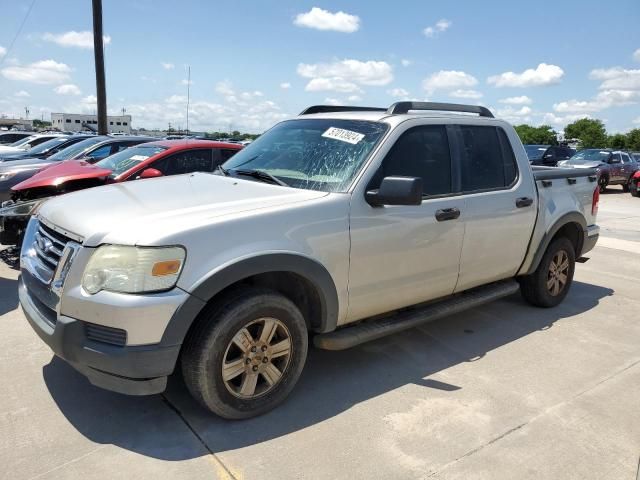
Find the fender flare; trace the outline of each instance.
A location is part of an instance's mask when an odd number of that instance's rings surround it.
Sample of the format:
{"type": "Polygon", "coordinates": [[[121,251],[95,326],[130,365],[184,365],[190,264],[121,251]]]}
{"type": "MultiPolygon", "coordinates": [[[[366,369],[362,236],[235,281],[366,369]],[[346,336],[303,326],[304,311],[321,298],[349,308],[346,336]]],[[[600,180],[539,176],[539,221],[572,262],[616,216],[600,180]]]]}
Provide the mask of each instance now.
{"type": "Polygon", "coordinates": [[[333,279],[325,267],[315,260],[298,254],[286,253],[270,253],[241,260],[210,274],[199,282],[190,294],[188,298],[174,313],[168,325],[162,338],[161,344],[174,345],[182,343],[189,329],[208,301],[227,287],[248,277],[259,274],[273,272],[285,272],[297,274],[309,281],[317,290],[321,306],[320,325],[314,329],[323,333],[335,330],[338,320],[339,304],[337,292],[333,279]]]}
{"type": "Polygon", "coordinates": [[[578,247],[575,253],[577,258],[580,256],[584,242],[584,238],[587,227],[586,221],[583,215],[577,212],[570,212],[560,217],[544,235],[541,240],[529,268],[525,274],[526,275],[533,273],[538,267],[551,241],[559,230],[571,222],[580,225],[581,231],[578,241],[578,247]]]}

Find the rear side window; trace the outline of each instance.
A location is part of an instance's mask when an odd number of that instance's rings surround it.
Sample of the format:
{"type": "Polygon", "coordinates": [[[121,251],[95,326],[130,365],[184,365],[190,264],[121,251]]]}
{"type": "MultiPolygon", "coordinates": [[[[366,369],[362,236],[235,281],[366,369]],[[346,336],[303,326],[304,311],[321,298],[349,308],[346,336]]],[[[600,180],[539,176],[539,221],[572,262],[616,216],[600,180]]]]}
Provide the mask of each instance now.
{"type": "Polygon", "coordinates": [[[421,177],[423,181],[423,191],[425,196],[442,195],[452,193],[452,187],[451,160],[446,126],[436,125],[414,127],[403,133],[393,146],[383,161],[380,169],[370,184],[371,188],[378,188],[382,178],[390,176],[398,176],[421,177]]]}
{"type": "Polygon", "coordinates": [[[622,162],[625,163],[631,163],[631,159],[629,155],[625,153],[623,153],[622,156],[622,162]]]}
{"type": "Polygon", "coordinates": [[[462,192],[469,192],[508,188],[514,183],[517,177],[517,167],[514,153],[504,131],[500,128],[485,126],[472,126],[462,125],[460,128],[462,141],[461,150],[461,166],[462,192]]]}
{"type": "Polygon", "coordinates": [[[212,171],[212,153],[210,149],[201,149],[182,152],[176,154],[158,161],[151,166],[161,171],[165,176],[182,174],[195,172],[199,171],[204,172],[208,172],[212,171]]]}

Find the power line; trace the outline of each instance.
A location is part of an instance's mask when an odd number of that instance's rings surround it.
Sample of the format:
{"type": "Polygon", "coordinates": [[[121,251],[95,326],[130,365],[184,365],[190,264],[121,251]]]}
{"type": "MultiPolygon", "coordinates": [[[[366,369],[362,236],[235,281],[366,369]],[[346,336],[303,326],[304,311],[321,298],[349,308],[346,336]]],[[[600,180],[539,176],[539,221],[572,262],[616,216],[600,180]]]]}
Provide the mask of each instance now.
{"type": "Polygon", "coordinates": [[[9,46],[4,56],[0,60],[0,67],[3,64],[5,59],[8,58],[11,51],[27,20],[32,10],[36,0],[32,0],[32,2],[29,7],[23,19],[21,24],[9,46]]]}

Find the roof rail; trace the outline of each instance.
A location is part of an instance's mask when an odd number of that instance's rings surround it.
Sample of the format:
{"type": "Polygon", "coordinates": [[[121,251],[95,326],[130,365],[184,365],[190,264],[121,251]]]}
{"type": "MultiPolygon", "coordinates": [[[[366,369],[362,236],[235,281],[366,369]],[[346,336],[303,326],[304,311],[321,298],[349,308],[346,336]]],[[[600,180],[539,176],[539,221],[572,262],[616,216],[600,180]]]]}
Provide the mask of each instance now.
{"type": "Polygon", "coordinates": [[[320,105],[315,105],[307,108],[300,113],[300,115],[305,115],[319,113],[343,112],[356,111],[375,111],[384,112],[388,110],[385,108],[372,107],[354,106],[342,106],[320,105]]]}
{"type": "Polygon", "coordinates": [[[395,103],[388,108],[386,112],[390,115],[397,114],[405,114],[412,110],[446,111],[455,112],[476,113],[480,116],[485,117],[494,118],[494,116],[488,108],[474,105],[467,105],[448,103],[426,102],[417,102],[405,101],[395,103]]]}

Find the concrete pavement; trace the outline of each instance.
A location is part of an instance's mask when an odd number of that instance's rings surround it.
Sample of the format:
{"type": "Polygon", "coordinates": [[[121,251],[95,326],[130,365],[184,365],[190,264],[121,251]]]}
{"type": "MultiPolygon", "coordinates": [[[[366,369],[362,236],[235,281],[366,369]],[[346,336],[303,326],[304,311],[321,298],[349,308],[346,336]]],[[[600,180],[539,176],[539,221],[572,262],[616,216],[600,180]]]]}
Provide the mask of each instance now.
{"type": "MultiPolygon", "coordinates": [[[[341,353],[312,350],[301,381],[288,402],[267,415],[243,422],[228,422],[208,414],[188,397],[179,378],[173,378],[166,394],[144,398],[122,396],[97,389],[63,362],[55,359],[26,323],[16,301],[16,270],[0,263],[0,380],[0,478],[15,479],[49,478],[148,478],[407,479],[636,479],[640,449],[640,237],[640,200],[616,192],[617,186],[601,197],[599,221],[604,238],[587,263],[576,266],[576,282],[564,304],[552,310],[534,309],[517,296],[341,353]]],[[[5,251],[0,256],[10,264],[14,259],[5,251]]]]}

